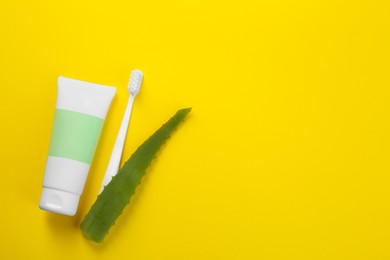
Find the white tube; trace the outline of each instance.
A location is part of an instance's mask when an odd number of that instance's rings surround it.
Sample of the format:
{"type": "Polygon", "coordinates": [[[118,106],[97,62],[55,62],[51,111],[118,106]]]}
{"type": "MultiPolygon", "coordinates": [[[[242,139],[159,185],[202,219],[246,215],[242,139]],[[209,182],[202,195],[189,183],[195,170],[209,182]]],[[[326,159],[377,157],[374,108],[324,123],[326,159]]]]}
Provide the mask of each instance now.
{"type": "Polygon", "coordinates": [[[80,196],[82,193],[93,157],[100,135],[106,115],[116,91],[115,87],[110,87],[63,77],[58,77],[58,89],[56,109],[47,161],[43,183],[43,189],[39,206],[41,209],[61,214],[72,216],[76,213],[80,196]]]}

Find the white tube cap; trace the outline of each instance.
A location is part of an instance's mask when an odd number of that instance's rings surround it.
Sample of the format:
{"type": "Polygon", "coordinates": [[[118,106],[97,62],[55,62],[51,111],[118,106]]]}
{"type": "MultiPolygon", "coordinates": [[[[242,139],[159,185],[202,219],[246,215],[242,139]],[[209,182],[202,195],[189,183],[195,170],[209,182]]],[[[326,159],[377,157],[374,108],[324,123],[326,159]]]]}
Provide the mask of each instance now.
{"type": "Polygon", "coordinates": [[[78,206],[80,196],[75,194],[62,191],[54,189],[47,188],[43,188],[42,192],[39,206],[41,209],[61,214],[69,216],[73,216],[76,214],[78,206]]]}

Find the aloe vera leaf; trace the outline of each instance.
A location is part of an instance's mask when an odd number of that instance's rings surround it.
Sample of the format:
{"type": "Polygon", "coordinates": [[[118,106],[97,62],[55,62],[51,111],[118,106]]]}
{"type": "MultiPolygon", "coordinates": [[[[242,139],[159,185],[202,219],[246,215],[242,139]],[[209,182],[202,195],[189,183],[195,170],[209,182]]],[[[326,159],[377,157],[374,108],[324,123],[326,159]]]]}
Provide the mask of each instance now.
{"type": "Polygon", "coordinates": [[[170,136],[177,127],[184,119],[191,110],[191,108],[177,110],[176,114],[151,136],[139,147],[103,190],[81,223],[80,227],[84,235],[89,239],[98,243],[102,242],[112,226],[114,225],[116,220],[121,214],[135,192],[136,188],[140,183],[147,170],[160,148],[170,136]]]}

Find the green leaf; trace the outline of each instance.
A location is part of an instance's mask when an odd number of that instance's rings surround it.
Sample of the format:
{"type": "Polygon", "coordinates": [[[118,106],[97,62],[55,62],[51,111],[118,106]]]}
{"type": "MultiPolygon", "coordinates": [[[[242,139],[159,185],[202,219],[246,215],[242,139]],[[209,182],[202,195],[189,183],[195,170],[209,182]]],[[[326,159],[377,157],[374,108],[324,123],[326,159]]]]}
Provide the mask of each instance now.
{"type": "Polygon", "coordinates": [[[136,188],[140,183],[147,170],[160,148],[170,136],[177,127],[184,119],[191,110],[191,107],[177,111],[175,115],[151,136],[140,146],[125,164],[112,179],[99,196],[81,223],[81,229],[83,234],[89,239],[98,243],[102,242],[112,226],[114,225],[116,220],[121,214],[135,192],[136,188]]]}

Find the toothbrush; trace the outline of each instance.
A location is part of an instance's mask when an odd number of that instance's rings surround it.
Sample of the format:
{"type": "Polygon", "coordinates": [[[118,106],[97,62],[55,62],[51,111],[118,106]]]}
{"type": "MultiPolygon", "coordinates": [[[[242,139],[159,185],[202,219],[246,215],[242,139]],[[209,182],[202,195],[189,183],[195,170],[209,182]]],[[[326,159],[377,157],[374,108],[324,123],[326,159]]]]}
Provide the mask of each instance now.
{"type": "Polygon", "coordinates": [[[104,187],[110,182],[113,176],[115,176],[118,171],[120,163],[122,153],[127,131],[131,115],[133,103],[136,95],[137,95],[140,89],[141,83],[142,85],[143,73],[139,70],[132,70],[130,78],[128,85],[129,97],[127,105],[125,112],[117,137],[111,156],[105,175],[103,181],[99,194],[103,191],[104,187]]]}

